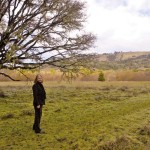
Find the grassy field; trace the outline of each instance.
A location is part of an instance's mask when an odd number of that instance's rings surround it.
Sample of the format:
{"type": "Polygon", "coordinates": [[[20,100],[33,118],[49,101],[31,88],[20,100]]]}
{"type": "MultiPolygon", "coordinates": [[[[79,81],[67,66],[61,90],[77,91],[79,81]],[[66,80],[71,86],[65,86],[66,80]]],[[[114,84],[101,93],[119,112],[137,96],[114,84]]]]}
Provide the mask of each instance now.
{"type": "Polygon", "coordinates": [[[0,150],[149,150],[150,148],[150,82],[78,82],[66,83],[48,82],[44,84],[47,94],[46,104],[43,109],[43,114],[41,124],[42,129],[46,130],[46,134],[35,134],[32,130],[32,126],[34,117],[34,113],[32,103],[32,83],[22,82],[0,82],[0,150]]]}

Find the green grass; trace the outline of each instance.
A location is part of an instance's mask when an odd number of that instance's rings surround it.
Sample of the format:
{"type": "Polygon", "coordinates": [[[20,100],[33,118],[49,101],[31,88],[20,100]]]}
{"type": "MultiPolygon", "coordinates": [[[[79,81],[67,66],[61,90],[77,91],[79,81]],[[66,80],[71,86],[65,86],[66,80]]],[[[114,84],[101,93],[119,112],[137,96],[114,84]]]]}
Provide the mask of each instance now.
{"type": "Polygon", "coordinates": [[[55,150],[146,150],[150,149],[150,82],[80,82],[64,83],[50,82],[44,83],[47,94],[46,104],[43,108],[43,114],[41,123],[41,127],[46,131],[46,134],[35,134],[32,130],[32,126],[34,117],[34,113],[32,103],[32,94],[31,83],[21,82],[1,82],[0,85],[0,101],[0,150],[55,150]]]}

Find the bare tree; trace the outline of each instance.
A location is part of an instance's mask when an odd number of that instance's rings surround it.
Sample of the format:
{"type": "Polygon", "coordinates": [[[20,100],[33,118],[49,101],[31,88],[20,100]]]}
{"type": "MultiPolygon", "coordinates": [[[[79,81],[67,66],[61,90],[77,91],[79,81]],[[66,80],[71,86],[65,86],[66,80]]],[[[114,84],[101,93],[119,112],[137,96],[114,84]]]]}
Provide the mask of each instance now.
{"type": "Polygon", "coordinates": [[[90,33],[85,33],[83,30],[83,25],[86,21],[85,8],[85,3],[81,2],[78,0],[0,0],[0,69],[6,68],[11,69],[15,69],[19,68],[26,69],[33,69],[42,65],[47,64],[58,67],[62,69],[67,69],[72,66],[75,67],[81,65],[83,65],[83,61],[87,59],[90,55],[83,52],[90,49],[93,45],[95,40],[95,36],[90,33]]]}

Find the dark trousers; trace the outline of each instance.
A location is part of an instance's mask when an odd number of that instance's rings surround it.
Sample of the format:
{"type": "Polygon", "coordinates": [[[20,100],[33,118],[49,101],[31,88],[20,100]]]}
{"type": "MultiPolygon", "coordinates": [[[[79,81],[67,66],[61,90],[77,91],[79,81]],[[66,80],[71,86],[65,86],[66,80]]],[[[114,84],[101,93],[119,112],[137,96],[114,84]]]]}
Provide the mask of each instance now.
{"type": "Polygon", "coordinates": [[[35,132],[40,132],[41,131],[40,127],[40,123],[42,114],[42,105],[40,105],[40,108],[37,108],[37,106],[34,106],[35,114],[34,122],[33,126],[33,130],[35,130],[35,132]]]}

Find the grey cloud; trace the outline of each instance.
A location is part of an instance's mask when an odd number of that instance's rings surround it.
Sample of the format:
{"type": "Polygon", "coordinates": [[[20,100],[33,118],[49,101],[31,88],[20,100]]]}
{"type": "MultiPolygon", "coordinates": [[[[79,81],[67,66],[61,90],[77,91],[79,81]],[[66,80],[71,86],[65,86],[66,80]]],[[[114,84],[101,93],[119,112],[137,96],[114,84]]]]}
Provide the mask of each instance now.
{"type": "Polygon", "coordinates": [[[139,14],[143,16],[150,16],[150,9],[142,9],[138,11],[139,14]]]}
{"type": "Polygon", "coordinates": [[[143,2],[143,5],[141,7],[138,11],[139,14],[145,16],[150,16],[150,1],[146,0],[143,2]]]}
{"type": "Polygon", "coordinates": [[[119,7],[125,7],[127,10],[128,11],[131,13],[132,13],[144,16],[150,16],[150,0],[143,0],[141,6],[139,7],[138,5],[138,8],[135,4],[134,6],[134,3],[130,4],[130,2],[133,0],[95,0],[96,4],[99,4],[99,6],[104,7],[106,9],[115,9],[119,7]]]}

